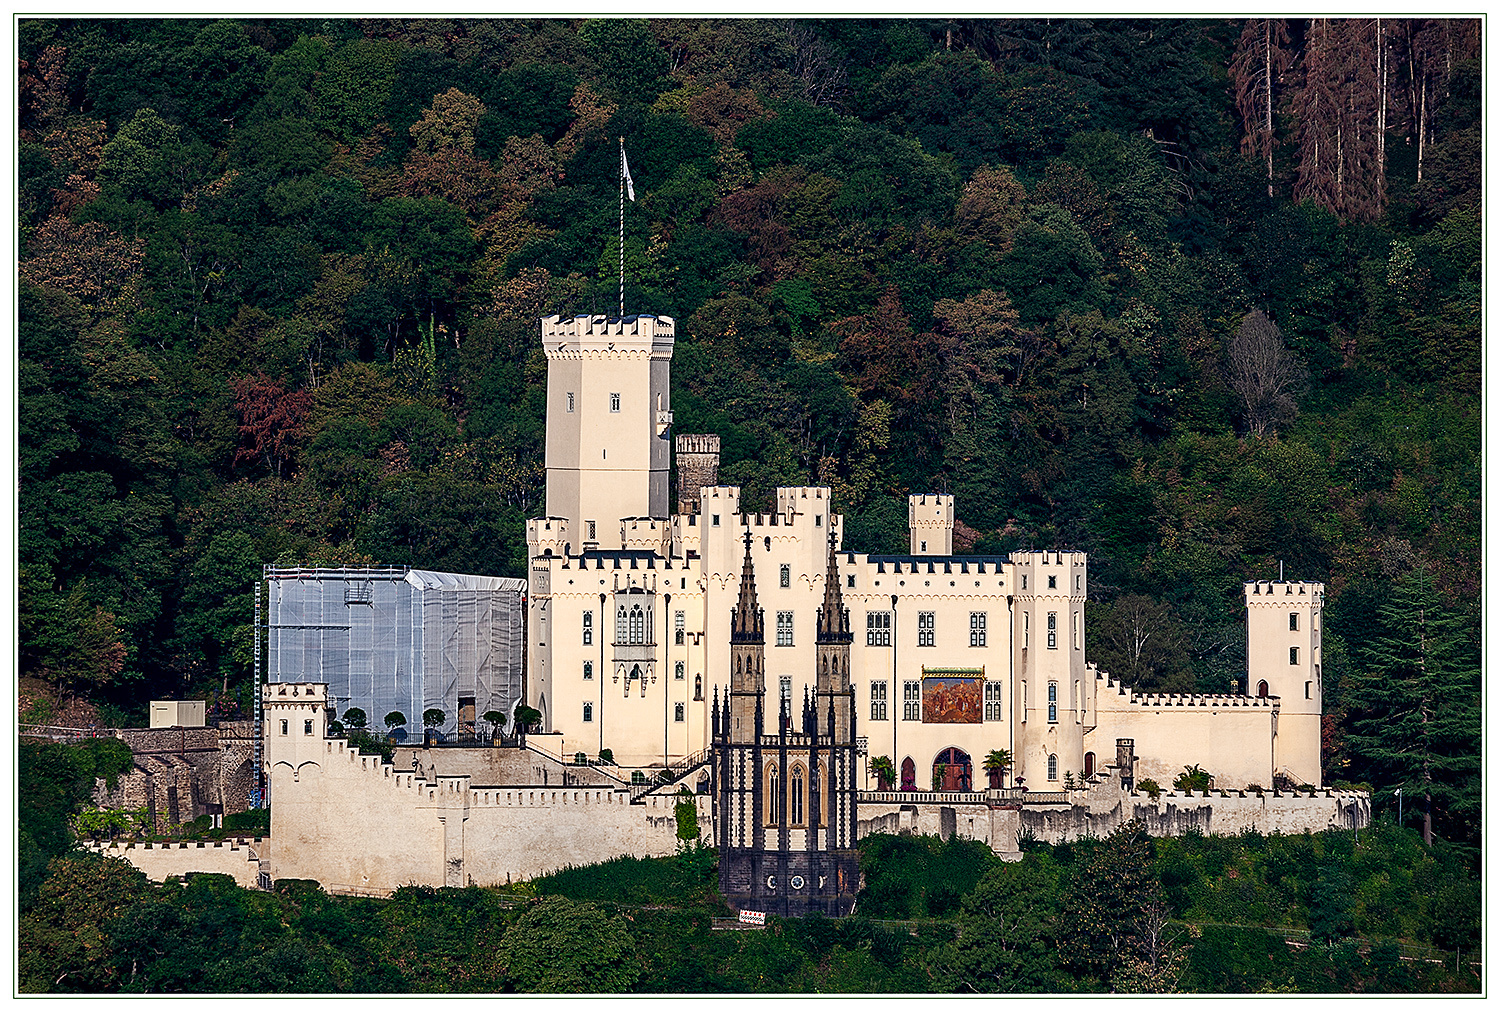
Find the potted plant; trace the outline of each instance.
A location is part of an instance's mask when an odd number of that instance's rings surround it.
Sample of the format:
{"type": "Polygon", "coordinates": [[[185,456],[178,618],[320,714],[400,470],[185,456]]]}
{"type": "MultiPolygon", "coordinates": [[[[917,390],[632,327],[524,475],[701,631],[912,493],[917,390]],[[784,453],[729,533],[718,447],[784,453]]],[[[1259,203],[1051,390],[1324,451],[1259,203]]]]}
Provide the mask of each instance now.
{"type": "Polygon", "coordinates": [[[895,781],[896,773],[894,765],[890,757],[882,755],[874,757],[870,760],[869,769],[875,776],[877,780],[877,789],[881,791],[892,791],[895,781]]]}
{"type": "Polygon", "coordinates": [[[998,789],[1004,787],[1004,777],[1012,763],[1012,753],[1006,749],[998,749],[989,751],[983,760],[982,767],[988,774],[990,787],[998,789]]]}
{"type": "Polygon", "coordinates": [[[437,728],[441,727],[446,721],[446,714],[440,708],[430,708],[423,711],[422,718],[425,732],[426,744],[430,745],[437,736],[437,728]]]}
{"type": "Polygon", "coordinates": [[[515,719],[517,730],[524,732],[536,732],[542,720],[542,716],[539,710],[528,706],[522,705],[515,710],[515,719]]]}

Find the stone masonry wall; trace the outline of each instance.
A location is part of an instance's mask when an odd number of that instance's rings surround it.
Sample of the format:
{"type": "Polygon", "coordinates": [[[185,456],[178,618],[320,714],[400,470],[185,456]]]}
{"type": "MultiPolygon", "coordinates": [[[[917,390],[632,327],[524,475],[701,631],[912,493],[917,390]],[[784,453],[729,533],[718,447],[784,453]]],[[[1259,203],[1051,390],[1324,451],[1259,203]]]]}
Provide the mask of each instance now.
{"type": "Polygon", "coordinates": [[[1151,836],[1177,836],[1194,829],[1206,835],[1233,835],[1253,829],[1264,834],[1363,828],[1370,824],[1370,798],[1367,792],[1324,790],[1259,794],[1236,790],[1189,793],[1163,792],[1154,800],[1148,794],[1125,791],[1111,770],[1084,789],[1066,792],[1066,801],[1055,804],[985,804],[981,802],[923,801],[923,792],[913,792],[911,802],[860,802],[859,837],[875,833],[908,833],[980,840],[1002,856],[1019,857],[1019,835],[1028,833],[1043,842],[1054,843],[1086,837],[1103,838],[1132,819],[1140,819],[1151,836]]]}
{"type": "Polygon", "coordinates": [[[102,808],[149,809],[159,830],[186,823],[209,812],[211,806],[218,806],[222,815],[246,811],[256,774],[253,767],[254,721],[228,721],[217,727],[191,728],[113,729],[110,733],[130,746],[135,760],[134,768],[119,777],[117,789],[112,792],[102,778],[95,783],[94,803],[102,808]]]}

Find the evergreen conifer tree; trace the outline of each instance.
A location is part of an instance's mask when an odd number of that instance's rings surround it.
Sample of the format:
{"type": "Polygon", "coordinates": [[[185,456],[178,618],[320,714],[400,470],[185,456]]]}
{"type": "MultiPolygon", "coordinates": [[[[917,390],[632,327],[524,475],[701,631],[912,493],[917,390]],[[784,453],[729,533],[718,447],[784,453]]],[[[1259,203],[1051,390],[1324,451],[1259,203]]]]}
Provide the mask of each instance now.
{"type": "Polygon", "coordinates": [[[1449,839],[1474,839],[1478,830],[1476,818],[1480,806],[1478,745],[1480,741],[1479,656],[1473,626],[1437,593],[1424,567],[1401,578],[1378,613],[1382,631],[1364,647],[1363,670],[1351,674],[1344,691],[1349,720],[1346,741],[1357,774],[1374,786],[1377,803],[1390,800],[1399,787],[1408,799],[1420,799],[1424,842],[1431,845],[1435,810],[1449,839]]]}

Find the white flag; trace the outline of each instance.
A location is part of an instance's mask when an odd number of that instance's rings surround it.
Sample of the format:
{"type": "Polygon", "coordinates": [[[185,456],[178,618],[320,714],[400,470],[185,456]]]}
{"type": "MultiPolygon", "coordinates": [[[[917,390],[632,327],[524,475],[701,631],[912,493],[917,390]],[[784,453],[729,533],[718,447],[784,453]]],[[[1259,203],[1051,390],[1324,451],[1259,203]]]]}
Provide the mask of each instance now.
{"type": "Polygon", "coordinates": [[[633,182],[628,165],[628,160],[622,146],[621,151],[622,171],[628,197],[633,202],[635,198],[633,182]]]}

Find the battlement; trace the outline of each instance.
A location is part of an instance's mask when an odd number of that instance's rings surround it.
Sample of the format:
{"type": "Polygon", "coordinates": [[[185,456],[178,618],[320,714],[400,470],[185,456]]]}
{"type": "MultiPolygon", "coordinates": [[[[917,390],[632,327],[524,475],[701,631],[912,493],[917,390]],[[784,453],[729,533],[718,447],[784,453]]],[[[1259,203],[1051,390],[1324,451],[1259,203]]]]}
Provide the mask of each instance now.
{"type": "Polygon", "coordinates": [[[572,521],[568,518],[554,517],[528,519],[526,526],[527,543],[531,555],[566,555],[571,548],[573,537],[572,521]]]}
{"type": "Polygon", "coordinates": [[[621,518],[621,542],[625,550],[650,551],[663,551],[671,530],[671,520],[664,518],[621,518]]]}
{"type": "Polygon", "coordinates": [[[580,358],[584,355],[634,357],[649,355],[653,357],[671,357],[676,325],[672,318],[644,315],[620,317],[579,315],[568,317],[553,315],[540,320],[544,352],[549,359],[580,358]]]}
{"type": "Polygon", "coordinates": [[[1086,569],[1088,553],[1053,550],[1020,550],[1009,553],[1008,560],[1013,564],[1019,566],[1032,566],[1040,568],[1051,567],[1060,567],[1076,569],[1086,569]]]}
{"type": "Polygon", "coordinates": [[[783,514],[807,512],[827,509],[831,506],[832,490],[827,487],[777,487],[777,510],[783,514]]]}
{"type": "Polygon", "coordinates": [[[133,849],[170,851],[175,850],[203,849],[233,852],[245,851],[254,857],[252,849],[263,845],[263,837],[240,837],[218,840],[119,841],[84,841],[80,843],[84,849],[97,853],[123,857],[125,852],[133,849]]]}
{"type": "Polygon", "coordinates": [[[327,685],[323,683],[268,683],[261,688],[264,706],[295,706],[299,708],[314,704],[321,706],[327,706],[327,685]]]}
{"type": "Polygon", "coordinates": [[[679,454],[708,454],[719,455],[721,447],[721,437],[715,434],[677,434],[675,438],[675,451],[679,454]]]}
{"type": "Polygon", "coordinates": [[[1152,693],[1138,693],[1122,685],[1118,694],[1127,698],[1128,706],[1157,709],[1185,707],[1212,708],[1241,707],[1246,708],[1279,709],[1280,699],[1274,696],[1258,697],[1236,694],[1152,693]]]}
{"type": "Polygon", "coordinates": [[[1244,583],[1244,594],[1247,607],[1259,605],[1266,606],[1289,605],[1294,606],[1321,605],[1323,601],[1324,584],[1316,582],[1294,581],[1254,581],[1244,583]]]}
{"type": "Polygon", "coordinates": [[[913,523],[919,522],[938,523],[950,521],[954,507],[954,497],[950,494],[923,493],[909,495],[909,517],[913,523]]]}

